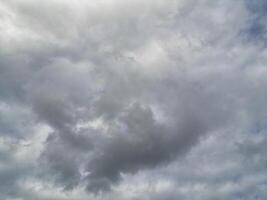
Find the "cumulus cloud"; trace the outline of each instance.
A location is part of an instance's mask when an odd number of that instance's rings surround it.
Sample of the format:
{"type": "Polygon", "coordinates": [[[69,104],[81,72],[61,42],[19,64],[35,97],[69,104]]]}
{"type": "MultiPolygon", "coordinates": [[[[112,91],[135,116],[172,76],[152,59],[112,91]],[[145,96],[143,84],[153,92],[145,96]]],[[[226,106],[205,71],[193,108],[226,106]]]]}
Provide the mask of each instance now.
{"type": "Polygon", "coordinates": [[[50,0],[45,2],[29,0],[3,0],[0,4],[0,181],[0,197],[4,199],[132,199],[234,199],[266,199],[266,178],[264,170],[266,165],[264,154],[266,141],[266,81],[265,14],[265,5],[264,1],[227,0],[222,2],[207,0],[192,1],[178,0],[168,0],[144,1],[138,0],[76,1],[50,0]]]}

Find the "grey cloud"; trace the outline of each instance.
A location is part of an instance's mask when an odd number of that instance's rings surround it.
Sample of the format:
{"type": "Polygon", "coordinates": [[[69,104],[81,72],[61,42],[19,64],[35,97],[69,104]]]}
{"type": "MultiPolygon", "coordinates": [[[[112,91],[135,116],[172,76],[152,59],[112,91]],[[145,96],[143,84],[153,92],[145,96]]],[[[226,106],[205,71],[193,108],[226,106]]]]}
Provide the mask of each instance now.
{"type": "MultiPolygon", "coordinates": [[[[251,188],[250,177],[245,174],[253,175],[255,169],[266,161],[263,159],[264,143],[261,149],[242,141],[242,132],[246,134],[260,125],[263,130],[267,112],[265,104],[267,97],[265,93],[266,81],[266,49],[255,38],[263,38],[265,28],[262,23],[257,27],[254,12],[260,8],[246,1],[239,0],[234,3],[229,0],[222,2],[205,0],[201,1],[133,1],[112,0],[107,2],[79,1],[80,2],[50,0],[46,2],[5,0],[0,3],[0,8],[4,13],[0,19],[0,61],[0,107],[0,139],[5,140],[12,138],[19,150],[13,153],[18,166],[25,159],[30,159],[29,153],[20,144],[24,142],[38,154],[38,159],[32,158],[27,169],[33,169],[32,175],[28,170],[24,177],[25,187],[21,186],[23,170],[18,170],[15,174],[10,165],[10,178],[0,177],[3,180],[9,179],[11,188],[20,192],[8,193],[2,198],[16,197],[24,199],[88,199],[92,198],[115,199],[174,199],[178,197],[185,199],[221,199],[242,198],[247,195],[247,200],[258,194],[265,198],[261,188],[255,195],[251,188]],[[139,196],[127,196],[119,187],[132,187],[131,178],[146,183],[150,176],[159,178],[159,184],[165,180],[174,182],[175,187],[166,186],[155,186],[155,196],[145,189],[139,196]],[[240,158],[251,156],[256,159],[259,153],[261,158],[257,166],[251,165],[251,169],[240,169],[244,161],[240,158]],[[198,174],[195,166],[199,162],[206,167],[210,167],[212,172],[205,177],[198,174]],[[196,151],[211,137],[215,137],[214,143],[201,154],[196,151]],[[46,126],[50,129],[44,133],[37,133],[38,126],[46,126]],[[82,188],[87,192],[86,198],[76,192],[82,188]],[[168,171],[168,167],[172,167],[181,164],[180,168],[168,171]],[[236,158],[238,167],[229,167],[226,163],[231,166],[236,158]],[[146,174],[144,179],[138,179],[138,174],[146,174]],[[34,191],[29,192],[28,180],[31,184],[34,191]],[[221,142],[219,132],[227,138],[221,142]],[[213,152],[218,153],[218,159],[211,156],[213,152]],[[197,192],[203,192],[199,197],[194,196],[197,192]],[[43,194],[47,189],[52,195],[43,194]],[[183,187],[187,190],[188,194],[183,193],[183,187]],[[226,168],[220,171],[220,164],[226,168]],[[223,148],[230,148],[225,153],[223,148]],[[235,176],[238,183],[233,182],[235,176]],[[158,177],[157,173],[165,174],[158,177]],[[248,34],[251,40],[247,42],[248,34]],[[191,183],[194,187],[188,188],[191,183]]],[[[2,163],[9,163],[9,155],[4,151],[0,156],[2,163]]],[[[5,191],[5,186],[0,184],[0,191],[5,191]]]]}
{"type": "MultiPolygon", "coordinates": [[[[226,102],[223,96],[213,96],[218,94],[209,94],[210,91],[190,89],[190,83],[183,86],[179,86],[183,89],[177,90],[177,86],[175,86],[176,91],[164,92],[156,93],[164,96],[160,99],[162,104],[169,106],[165,110],[170,118],[168,124],[159,124],[159,122],[155,121],[153,113],[150,108],[141,107],[143,105],[134,104],[124,112],[117,123],[120,123],[119,130],[115,129],[110,133],[111,137],[107,142],[102,144],[99,151],[88,165],[89,177],[89,181],[96,179],[96,184],[99,184],[97,180],[101,182],[119,181],[120,173],[135,172],[144,168],[150,168],[163,165],[174,159],[178,156],[184,153],[197,143],[200,138],[208,132],[226,125],[228,120],[234,119],[233,114],[229,108],[225,109],[222,103],[222,108],[217,107],[220,101],[226,102]],[[115,132],[119,132],[118,136],[115,132]]],[[[161,91],[169,91],[167,88],[165,90],[162,87],[161,91]]],[[[226,105],[231,106],[231,101],[226,105]]],[[[94,185],[88,184],[94,189],[94,185]]]]}
{"type": "Polygon", "coordinates": [[[244,34],[246,39],[251,42],[258,42],[258,45],[261,45],[266,46],[266,24],[265,26],[266,17],[267,5],[265,1],[258,0],[260,1],[253,1],[255,2],[249,1],[245,1],[245,4],[248,9],[252,14],[252,16],[250,20],[249,21],[248,25],[242,32],[242,34],[244,34]]]}

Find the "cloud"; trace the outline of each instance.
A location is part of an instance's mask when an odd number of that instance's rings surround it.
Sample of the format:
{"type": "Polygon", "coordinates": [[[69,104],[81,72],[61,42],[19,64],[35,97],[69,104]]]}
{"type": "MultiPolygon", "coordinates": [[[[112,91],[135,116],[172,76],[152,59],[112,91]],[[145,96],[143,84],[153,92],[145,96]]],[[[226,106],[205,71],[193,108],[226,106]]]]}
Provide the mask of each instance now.
{"type": "Polygon", "coordinates": [[[21,1],[17,0],[7,1],[3,0],[0,5],[0,180],[9,184],[0,184],[1,198],[6,199],[127,199],[214,199],[255,199],[265,198],[266,178],[263,171],[266,161],[263,154],[266,141],[266,80],[265,17],[265,10],[263,1],[248,2],[244,0],[219,2],[207,0],[201,1],[170,0],[144,1],[139,0],[77,1],[54,1],[38,2],[30,0],[21,1]]]}

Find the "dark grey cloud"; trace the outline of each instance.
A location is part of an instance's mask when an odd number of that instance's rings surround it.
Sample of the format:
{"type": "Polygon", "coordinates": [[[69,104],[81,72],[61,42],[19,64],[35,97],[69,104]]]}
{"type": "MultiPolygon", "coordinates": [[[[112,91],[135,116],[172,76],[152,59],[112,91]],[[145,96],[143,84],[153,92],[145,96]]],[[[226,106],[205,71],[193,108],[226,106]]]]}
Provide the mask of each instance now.
{"type": "Polygon", "coordinates": [[[245,1],[245,4],[250,12],[252,17],[250,19],[247,28],[245,28],[242,32],[242,34],[244,34],[246,39],[253,42],[257,41],[259,44],[260,45],[266,46],[266,27],[265,23],[267,15],[266,16],[267,10],[267,5],[265,1],[258,0],[260,1],[245,1]]]}
{"type": "Polygon", "coordinates": [[[264,155],[266,140],[266,72],[265,25],[265,3],[261,1],[195,1],[175,0],[143,1],[139,0],[77,1],[50,0],[45,2],[10,0],[0,2],[0,188],[0,199],[53,199],[58,200],[83,199],[178,199],[265,199],[266,180],[265,172],[266,160],[264,155]]]}

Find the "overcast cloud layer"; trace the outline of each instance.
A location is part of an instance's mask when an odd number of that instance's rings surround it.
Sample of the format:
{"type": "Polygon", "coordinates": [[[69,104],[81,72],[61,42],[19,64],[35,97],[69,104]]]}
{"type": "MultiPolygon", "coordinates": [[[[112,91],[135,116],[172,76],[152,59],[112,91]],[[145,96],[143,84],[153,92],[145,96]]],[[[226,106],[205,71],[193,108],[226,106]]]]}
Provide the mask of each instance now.
{"type": "Polygon", "coordinates": [[[100,0],[0,0],[0,200],[7,200],[181,200],[263,200],[267,199],[267,58],[267,2],[263,0],[100,0]]]}

